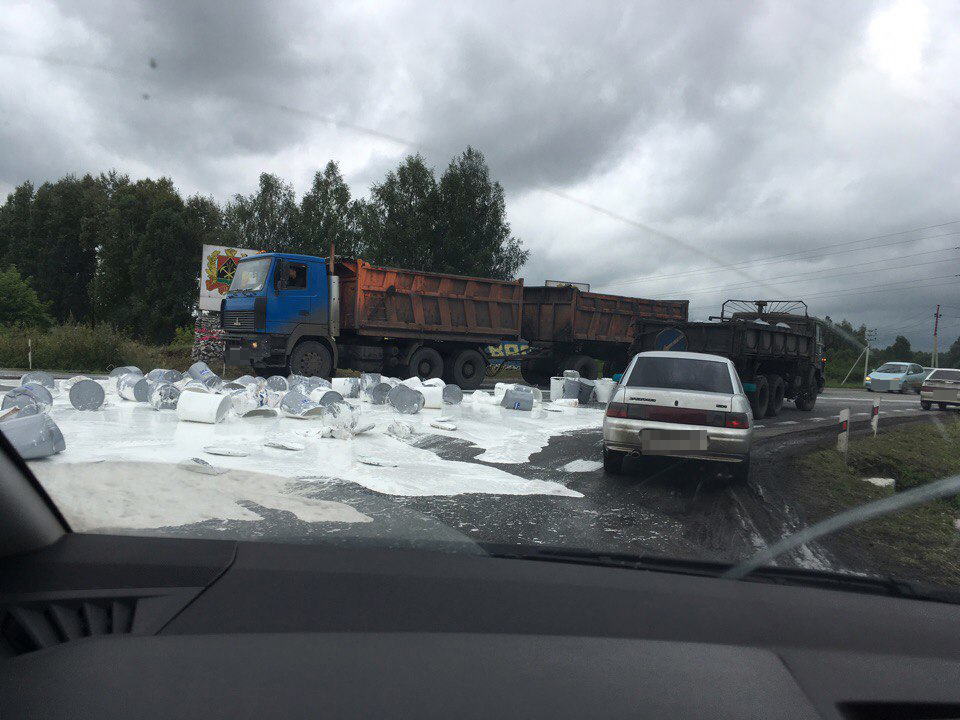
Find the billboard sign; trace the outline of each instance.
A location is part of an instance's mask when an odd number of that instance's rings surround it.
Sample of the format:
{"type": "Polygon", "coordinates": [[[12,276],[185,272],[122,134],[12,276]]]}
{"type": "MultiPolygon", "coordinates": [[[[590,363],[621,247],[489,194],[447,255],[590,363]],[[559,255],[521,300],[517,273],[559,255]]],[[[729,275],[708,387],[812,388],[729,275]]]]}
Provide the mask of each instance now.
{"type": "Polygon", "coordinates": [[[221,300],[227,291],[236,271],[237,263],[240,259],[256,254],[257,251],[223,246],[204,245],[201,267],[200,282],[200,299],[199,306],[201,310],[219,311],[221,300]]]}

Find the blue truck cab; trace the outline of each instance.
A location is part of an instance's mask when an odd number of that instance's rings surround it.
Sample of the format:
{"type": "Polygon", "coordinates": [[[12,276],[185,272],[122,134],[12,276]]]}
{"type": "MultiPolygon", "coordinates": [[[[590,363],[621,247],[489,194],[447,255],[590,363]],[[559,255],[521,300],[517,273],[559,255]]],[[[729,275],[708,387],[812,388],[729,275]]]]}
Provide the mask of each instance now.
{"type": "Polygon", "coordinates": [[[231,365],[250,365],[257,371],[285,369],[294,365],[301,374],[329,377],[336,365],[336,339],[339,329],[339,293],[338,278],[329,272],[327,258],[285,253],[262,253],[241,259],[226,297],[221,302],[221,326],[225,333],[225,361],[231,365]]]}

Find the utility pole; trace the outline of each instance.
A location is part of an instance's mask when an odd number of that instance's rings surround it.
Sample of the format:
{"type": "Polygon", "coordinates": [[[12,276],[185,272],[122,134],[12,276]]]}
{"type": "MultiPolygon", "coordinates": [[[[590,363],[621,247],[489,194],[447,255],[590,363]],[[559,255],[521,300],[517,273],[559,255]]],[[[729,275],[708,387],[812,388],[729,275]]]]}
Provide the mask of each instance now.
{"type": "Polygon", "coordinates": [[[870,344],[877,339],[877,333],[876,329],[868,329],[866,335],[866,348],[865,353],[864,376],[865,379],[869,371],[870,344]]]}
{"type": "Polygon", "coordinates": [[[938,323],[940,315],[940,305],[938,304],[936,309],[935,318],[935,323],[933,337],[933,342],[932,365],[935,369],[939,367],[938,360],[938,323]]]}

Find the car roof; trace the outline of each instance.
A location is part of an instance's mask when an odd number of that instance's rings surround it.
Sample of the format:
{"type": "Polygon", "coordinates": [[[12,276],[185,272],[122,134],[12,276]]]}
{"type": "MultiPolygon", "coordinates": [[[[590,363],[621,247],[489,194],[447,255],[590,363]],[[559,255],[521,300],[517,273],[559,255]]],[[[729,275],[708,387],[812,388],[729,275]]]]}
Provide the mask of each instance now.
{"type": "Polygon", "coordinates": [[[640,357],[653,357],[676,358],[693,359],[717,362],[721,362],[725,364],[732,365],[732,361],[722,356],[712,354],[676,351],[648,351],[637,354],[640,357]]]}

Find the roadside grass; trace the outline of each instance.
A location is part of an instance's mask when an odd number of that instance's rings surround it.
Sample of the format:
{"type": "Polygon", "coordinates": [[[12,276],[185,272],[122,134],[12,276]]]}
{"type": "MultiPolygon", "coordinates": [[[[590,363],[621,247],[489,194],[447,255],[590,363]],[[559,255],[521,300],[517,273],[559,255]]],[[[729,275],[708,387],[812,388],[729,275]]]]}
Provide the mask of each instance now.
{"type": "MultiPolygon", "coordinates": [[[[803,481],[796,484],[810,515],[809,520],[815,522],[850,508],[960,472],[960,419],[930,416],[937,421],[897,428],[874,437],[850,438],[848,465],[834,448],[822,449],[798,457],[795,462],[803,481]],[[881,488],[863,480],[876,477],[894,478],[895,488],[881,488]]],[[[960,498],[955,497],[931,502],[854,526],[824,540],[841,557],[855,557],[870,571],[942,585],[960,586],[960,533],[954,526],[954,520],[960,516],[960,498]]]]}

